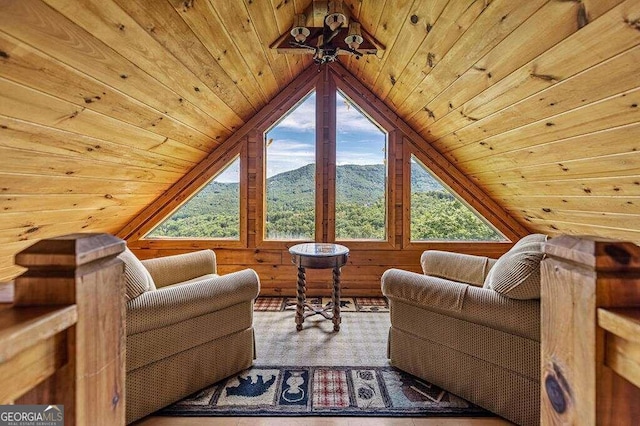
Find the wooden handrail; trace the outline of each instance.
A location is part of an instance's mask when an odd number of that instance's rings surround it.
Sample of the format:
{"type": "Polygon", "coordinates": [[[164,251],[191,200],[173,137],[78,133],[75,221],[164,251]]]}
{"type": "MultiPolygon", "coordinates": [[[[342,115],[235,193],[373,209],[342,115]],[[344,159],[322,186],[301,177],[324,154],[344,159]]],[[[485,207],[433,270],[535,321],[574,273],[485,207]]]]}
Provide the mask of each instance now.
{"type": "Polygon", "coordinates": [[[0,347],[0,363],[5,362],[26,349],[35,342],[47,339],[69,328],[77,322],[77,310],[75,304],[61,308],[50,307],[32,308],[16,308],[0,311],[0,347]]]}
{"type": "Polygon", "coordinates": [[[69,356],[65,342],[67,330],[77,322],[77,312],[75,304],[67,307],[57,308],[46,307],[34,308],[16,308],[0,311],[0,377],[2,381],[0,388],[0,404],[10,404],[52,375],[65,364],[69,356]]]}
{"type": "Polygon", "coordinates": [[[76,234],[41,241],[16,255],[16,264],[26,267],[27,271],[15,280],[14,304],[9,308],[0,310],[0,404],[31,404],[64,405],[65,425],[123,425],[125,421],[124,386],[125,382],[124,265],[116,256],[126,247],[122,240],[107,234],[76,234]]]}
{"type": "Polygon", "coordinates": [[[640,332],[640,247],[630,242],[621,242],[589,237],[562,236],[551,239],[545,246],[546,259],[541,263],[541,385],[541,424],[602,425],[635,425],[640,417],[640,332]]]}
{"type": "Polygon", "coordinates": [[[619,375],[636,386],[640,388],[640,308],[604,309],[600,308],[598,311],[598,325],[607,332],[605,340],[605,358],[604,363],[619,375]]]}

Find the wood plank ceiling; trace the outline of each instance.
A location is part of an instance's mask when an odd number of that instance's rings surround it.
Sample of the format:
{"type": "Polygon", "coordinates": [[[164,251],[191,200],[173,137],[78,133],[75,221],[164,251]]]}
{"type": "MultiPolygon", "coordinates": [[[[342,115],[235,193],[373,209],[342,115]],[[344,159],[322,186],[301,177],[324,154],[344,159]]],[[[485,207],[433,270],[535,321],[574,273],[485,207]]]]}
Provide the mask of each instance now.
{"type": "MultiPolygon", "coordinates": [[[[302,12],[310,0],[0,0],[0,281],[12,278],[19,271],[13,266],[12,255],[36,239],[78,231],[117,232],[256,113],[312,62],[308,56],[279,55],[267,47],[291,26],[294,13],[302,12]]],[[[640,241],[640,6],[639,0],[525,1],[501,0],[346,0],[355,18],[387,48],[383,58],[343,59],[345,67],[455,165],[529,229],[549,233],[584,233],[640,241]]]]}

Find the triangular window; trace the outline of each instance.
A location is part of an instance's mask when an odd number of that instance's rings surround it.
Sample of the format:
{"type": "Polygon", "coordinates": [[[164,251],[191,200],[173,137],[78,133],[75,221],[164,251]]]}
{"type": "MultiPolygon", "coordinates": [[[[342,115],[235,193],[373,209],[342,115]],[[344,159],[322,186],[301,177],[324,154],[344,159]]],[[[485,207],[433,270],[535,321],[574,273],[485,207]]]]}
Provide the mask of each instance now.
{"type": "Polygon", "coordinates": [[[469,206],[456,196],[451,189],[444,186],[419,160],[412,156],[411,161],[411,241],[415,242],[426,241],[506,241],[505,237],[469,206]]]}
{"type": "Polygon", "coordinates": [[[216,175],[206,185],[165,220],[148,234],[145,238],[183,238],[240,240],[240,158],[236,157],[216,175]]]}

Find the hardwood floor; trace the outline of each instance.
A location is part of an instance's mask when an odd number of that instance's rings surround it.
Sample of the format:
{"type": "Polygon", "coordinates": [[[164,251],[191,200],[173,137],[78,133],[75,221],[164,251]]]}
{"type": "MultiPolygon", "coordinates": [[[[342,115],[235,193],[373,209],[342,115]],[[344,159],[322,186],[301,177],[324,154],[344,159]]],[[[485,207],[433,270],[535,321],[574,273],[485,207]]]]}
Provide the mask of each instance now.
{"type": "Polygon", "coordinates": [[[206,418],[184,417],[156,417],[150,416],[133,424],[136,426],[189,426],[194,425],[217,426],[295,426],[302,424],[306,426],[436,426],[504,426],[513,424],[499,417],[479,418],[396,418],[368,417],[248,417],[210,417],[206,418]]]}

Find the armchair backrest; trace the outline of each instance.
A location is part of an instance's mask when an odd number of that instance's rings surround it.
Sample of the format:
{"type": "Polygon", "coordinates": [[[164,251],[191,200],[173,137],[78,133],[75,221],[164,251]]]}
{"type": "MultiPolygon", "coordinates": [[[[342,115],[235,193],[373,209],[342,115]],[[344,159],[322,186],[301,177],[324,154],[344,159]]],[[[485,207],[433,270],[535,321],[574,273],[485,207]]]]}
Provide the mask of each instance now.
{"type": "Polygon", "coordinates": [[[214,251],[207,249],[193,252],[167,256],[144,260],[141,263],[149,272],[153,279],[157,288],[177,284],[205,276],[211,275],[217,273],[216,256],[214,251]]]}

